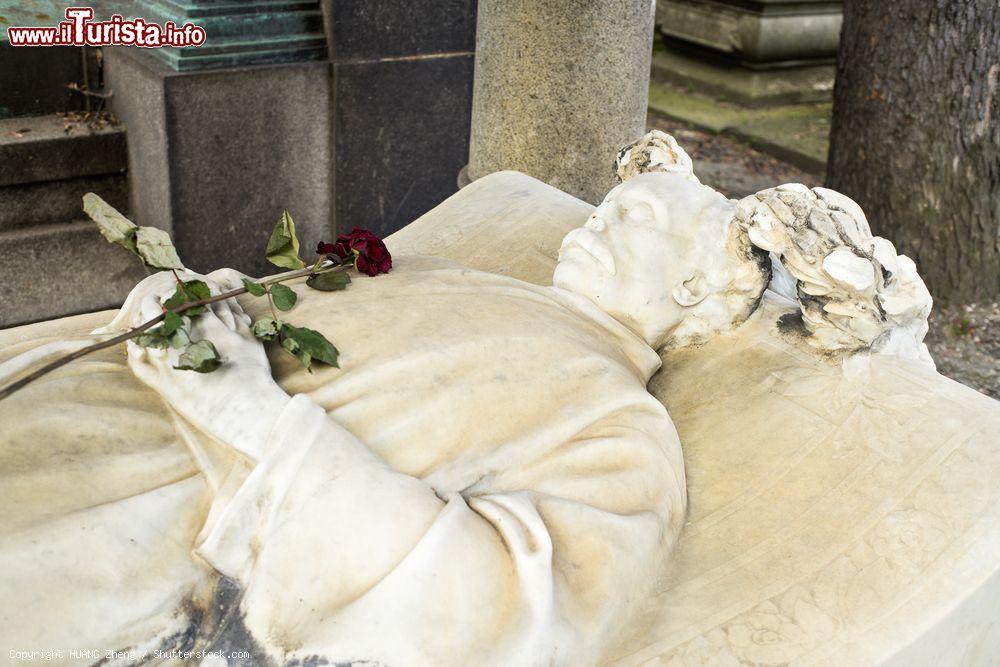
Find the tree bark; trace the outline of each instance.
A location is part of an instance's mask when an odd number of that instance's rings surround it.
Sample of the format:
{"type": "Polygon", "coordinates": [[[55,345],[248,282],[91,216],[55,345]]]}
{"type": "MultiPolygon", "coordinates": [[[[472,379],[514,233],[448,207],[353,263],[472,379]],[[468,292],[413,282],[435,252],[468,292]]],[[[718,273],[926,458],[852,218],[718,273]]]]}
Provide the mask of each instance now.
{"type": "Polygon", "coordinates": [[[1000,0],[845,0],[843,29],[840,46],[827,177],[828,186],[855,199],[866,212],[874,233],[895,242],[898,251],[914,259],[934,297],[947,303],[997,299],[1000,291],[1000,0]]]}

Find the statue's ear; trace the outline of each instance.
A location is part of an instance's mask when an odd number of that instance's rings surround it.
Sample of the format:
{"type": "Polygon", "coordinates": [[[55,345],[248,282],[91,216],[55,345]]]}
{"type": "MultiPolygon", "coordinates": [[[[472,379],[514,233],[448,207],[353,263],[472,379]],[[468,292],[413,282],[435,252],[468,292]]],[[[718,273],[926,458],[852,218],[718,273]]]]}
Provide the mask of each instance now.
{"type": "Polygon", "coordinates": [[[678,285],[672,290],[672,295],[675,301],[681,306],[688,307],[696,305],[705,299],[708,294],[708,285],[701,271],[695,271],[689,278],[678,285]]]}

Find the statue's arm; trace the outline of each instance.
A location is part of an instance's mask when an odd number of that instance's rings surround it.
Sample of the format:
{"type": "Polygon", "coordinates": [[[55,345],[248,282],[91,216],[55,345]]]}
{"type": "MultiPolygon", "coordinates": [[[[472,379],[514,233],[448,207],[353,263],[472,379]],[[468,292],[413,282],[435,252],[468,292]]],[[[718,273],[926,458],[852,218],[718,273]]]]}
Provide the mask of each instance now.
{"type": "Polygon", "coordinates": [[[676,473],[655,434],[639,431],[657,415],[638,414],[636,423],[598,424],[588,439],[564,444],[535,462],[509,462],[523,474],[506,476],[499,470],[496,483],[471,492],[441,493],[422,480],[395,471],[303,394],[289,401],[272,428],[260,463],[221,513],[222,518],[198,547],[199,556],[246,587],[242,608],[250,631],[256,638],[282,637],[283,645],[299,646],[285,660],[308,655],[375,660],[390,664],[586,664],[598,660],[631,609],[653,585],[656,565],[675,535],[683,509],[676,473]]]}

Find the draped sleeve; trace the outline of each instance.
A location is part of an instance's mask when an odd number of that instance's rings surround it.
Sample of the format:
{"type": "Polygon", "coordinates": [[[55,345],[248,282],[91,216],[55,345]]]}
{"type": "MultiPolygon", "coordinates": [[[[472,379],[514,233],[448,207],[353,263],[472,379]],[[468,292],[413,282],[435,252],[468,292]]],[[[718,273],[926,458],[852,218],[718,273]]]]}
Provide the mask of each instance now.
{"type": "Polygon", "coordinates": [[[305,395],[296,395],[274,423],[265,454],[234,495],[223,500],[213,527],[201,536],[196,552],[222,573],[240,582],[245,589],[242,607],[246,627],[273,658],[284,661],[320,656],[332,662],[362,660],[394,665],[477,664],[481,665],[586,664],[595,658],[627,619],[629,607],[654,584],[654,572],[678,533],[684,510],[683,473],[677,466],[677,437],[664,409],[642,389],[633,405],[597,421],[575,441],[560,444],[538,459],[511,463],[512,473],[485,480],[460,492],[438,490],[426,481],[395,471],[305,395]]]}

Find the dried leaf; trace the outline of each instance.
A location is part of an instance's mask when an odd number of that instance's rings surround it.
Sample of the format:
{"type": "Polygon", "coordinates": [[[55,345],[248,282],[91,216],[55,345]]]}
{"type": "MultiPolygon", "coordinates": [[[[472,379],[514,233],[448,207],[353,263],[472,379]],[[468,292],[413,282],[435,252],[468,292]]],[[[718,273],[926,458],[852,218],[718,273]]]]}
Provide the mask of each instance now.
{"type": "Polygon", "coordinates": [[[222,361],[214,345],[209,340],[202,340],[189,346],[186,350],[178,359],[178,364],[174,368],[180,370],[189,370],[201,373],[208,373],[216,370],[221,366],[222,361]]]}
{"type": "Polygon", "coordinates": [[[139,227],[136,232],[136,252],[142,259],[147,266],[164,270],[177,269],[185,269],[168,233],[160,229],[152,227],[139,227]]]}
{"type": "Polygon", "coordinates": [[[273,264],[280,267],[291,269],[303,268],[306,264],[299,258],[299,242],[296,235],[294,223],[289,213],[285,210],[275,225],[266,248],[266,259],[273,264]]]}
{"type": "Polygon", "coordinates": [[[83,196],[84,211],[97,225],[100,232],[109,242],[116,243],[136,252],[134,239],[138,226],[132,222],[94,193],[88,193],[83,196]]]}
{"type": "Polygon", "coordinates": [[[279,324],[273,317],[263,317],[254,322],[251,330],[255,337],[264,341],[270,341],[276,339],[279,333],[279,324]]]}

